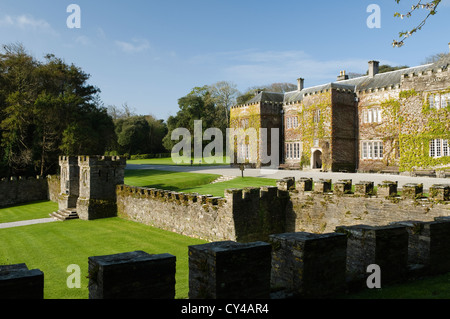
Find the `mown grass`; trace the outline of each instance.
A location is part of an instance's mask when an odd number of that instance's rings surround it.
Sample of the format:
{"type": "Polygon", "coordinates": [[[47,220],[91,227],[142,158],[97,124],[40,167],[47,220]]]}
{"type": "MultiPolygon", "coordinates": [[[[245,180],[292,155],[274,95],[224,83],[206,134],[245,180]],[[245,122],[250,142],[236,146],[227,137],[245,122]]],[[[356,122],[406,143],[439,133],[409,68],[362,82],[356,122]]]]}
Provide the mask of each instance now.
{"type": "Polygon", "coordinates": [[[127,164],[144,165],[142,164],[149,165],[165,165],[188,166],[210,166],[225,165],[229,165],[229,157],[224,156],[222,160],[217,161],[213,158],[204,158],[200,161],[193,158],[182,158],[183,163],[177,163],[173,161],[171,157],[165,158],[141,159],[131,160],[127,160],[127,164]],[[192,164],[190,163],[192,159],[192,164]]]}
{"type": "Polygon", "coordinates": [[[49,213],[51,213],[58,210],[58,204],[53,202],[45,201],[39,201],[41,202],[36,202],[19,205],[0,209],[0,223],[6,223],[27,220],[36,219],[49,218],[49,213]]]}
{"type": "Polygon", "coordinates": [[[177,191],[188,188],[208,184],[220,177],[220,175],[212,174],[198,174],[179,172],[164,171],[148,169],[138,169],[134,170],[125,170],[125,184],[132,186],[143,187],[149,187],[177,191]]]}
{"type": "MultiPolygon", "coordinates": [[[[87,277],[88,257],[142,250],[152,254],[169,253],[176,256],[176,298],[188,298],[188,246],[206,242],[118,218],[111,218],[95,221],[79,221],[59,222],[4,229],[0,229],[0,265],[26,263],[29,268],[42,270],[45,275],[45,299],[88,299],[88,280],[87,277]],[[73,263],[81,267],[81,289],[68,289],[66,282],[68,278],[67,267],[73,263]]],[[[275,185],[277,180],[260,178],[238,178],[231,181],[210,185],[209,182],[219,176],[202,176],[207,174],[199,174],[168,172],[149,170],[126,170],[126,183],[131,185],[163,188],[186,192],[195,192],[217,196],[223,196],[223,191],[228,188],[254,187],[275,185]]],[[[439,276],[427,277],[404,283],[342,296],[347,299],[450,299],[450,273],[439,276]]],[[[0,222],[6,222],[47,217],[58,206],[51,202],[38,202],[19,206],[0,209],[0,222]]]]}
{"type": "Polygon", "coordinates": [[[226,189],[230,189],[234,188],[241,189],[247,187],[275,186],[276,186],[276,179],[261,178],[251,177],[236,177],[238,178],[229,181],[189,188],[183,189],[180,191],[187,193],[191,193],[208,194],[220,197],[224,197],[224,193],[226,189]]]}
{"type": "Polygon", "coordinates": [[[39,269],[44,272],[44,298],[49,299],[88,299],[88,257],[121,253],[141,250],[151,254],[157,254],[168,253],[176,256],[176,298],[188,298],[188,246],[205,243],[204,241],[183,236],[119,218],[110,218],[93,221],[87,221],[75,220],[67,222],[59,222],[3,229],[0,229],[0,265],[26,263],[29,269],[39,269]],[[79,265],[81,269],[81,288],[68,289],[66,281],[71,273],[67,273],[67,267],[73,264],[79,265]]]}

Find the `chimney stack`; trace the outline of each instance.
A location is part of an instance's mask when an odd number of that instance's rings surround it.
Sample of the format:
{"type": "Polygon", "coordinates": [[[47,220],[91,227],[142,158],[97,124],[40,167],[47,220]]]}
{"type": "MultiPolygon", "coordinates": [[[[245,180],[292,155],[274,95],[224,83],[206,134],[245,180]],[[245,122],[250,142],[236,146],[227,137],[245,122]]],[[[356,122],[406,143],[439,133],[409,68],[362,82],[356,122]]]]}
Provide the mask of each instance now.
{"type": "Polygon", "coordinates": [[[374,77],[379,71],[379,61],[369,61],[369,75],[370,77],[374,77]]]}
{"type": "Polygon", "coordinates": [[[303,90],[304,86],[304,80],[303,78],[299,78],[297,79],[298,85],[298,91],[299,91],[303,90]]]}
{"type": "Polygon", "coordinates": [[[346,80],[350,77],[347,75],[345,70],[342,71],[340,71],[340,75],[337,77],[337,81],[341,81],[346,80]]]}

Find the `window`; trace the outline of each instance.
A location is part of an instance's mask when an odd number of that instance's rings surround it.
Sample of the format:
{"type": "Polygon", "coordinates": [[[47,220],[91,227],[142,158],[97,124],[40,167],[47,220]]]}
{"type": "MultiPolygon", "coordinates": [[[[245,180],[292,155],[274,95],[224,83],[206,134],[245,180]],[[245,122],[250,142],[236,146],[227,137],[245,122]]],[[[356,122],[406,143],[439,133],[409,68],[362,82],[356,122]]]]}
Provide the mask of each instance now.
{"type": "Polygon", "coordinates": [[[238,149],[239,153],[238,154],[238,158],[242,160],[249,160],[249,144],[241,144],[239,148],[238,149]]]}
{"type": "Polygon", "coordinates": [[[362,142],[362,150],[361,155],[362,159],[383,159],[383,142],[379,141],[366,141],[362,142]]]}
{"type": "Polygon", "coordinates": [[[430,108],[438,109],[442,109],[446,108],[450,106],[450,93],[445,93],[447,94],[430,94],[428,98],[430,108]]]}
{"type": "Polygon", "coordinates": [[[448,140],[438,139],[434,139],[430,141],[430,149],[429,153],[430,157],[437,158],[450,155],[449,145],[448,140]]]}
{"type": "Polygon", "coordinates": [[[240,127],[245,129],[249,127],[249,119],[241,119],[240,122],[240,127]]]}
{"type": "Polygon", "coordinates": [[[295,143],[286,143],[286,156],[285,154],[286,159],[300,159],[301,157],[301,146],[299,142],[295,143]]]}
{"type": "Polygon", "coordinates": [[[286,128],[288,129],[295,128],[299,126],[298,123],[298,117],[296,116],[289,116],[291,117],[286,117],[286,128]]]}
{"type": "Polygon", "coordinates": [[[380,108],[376,107],[377,108],[365,109],[362,112],[362,122],[365,123],[381,123],[382,121],[382,111],[380,108]]]}
{"type": "Polygon", "coordinates": [[[313,118],[314,123],[319,123],[320,121],[321,111],[319,110],[315,110],[314,113],[314,120],[313,118]]]}

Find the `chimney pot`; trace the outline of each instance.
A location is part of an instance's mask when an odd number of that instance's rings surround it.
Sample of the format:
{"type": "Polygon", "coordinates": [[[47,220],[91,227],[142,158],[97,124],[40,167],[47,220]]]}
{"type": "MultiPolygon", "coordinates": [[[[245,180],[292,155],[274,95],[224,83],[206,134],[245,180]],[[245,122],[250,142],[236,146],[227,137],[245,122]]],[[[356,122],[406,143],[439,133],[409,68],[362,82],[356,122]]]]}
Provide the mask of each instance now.
{"type": "Polygon", "coordinates": [[[304,86],[304,80],[303,78],[299,78],[297,79],[298,85],[298,91],[299,91],[303,90],[304,86]]]}
{"type": "Polygon", "coordinates": [[[337,81],[341,81],[346,80],[349,78],[347,74],[346,76],[346,71],[344,70],[342,71],[340,71],[340,75],[338,76],[337,81]]]}
{"type": "Polygon", "coordinates": [[[369,61],[369,75],[370,77],[374,77],[375,75],[379,73],[379,61],[369,61]]]}

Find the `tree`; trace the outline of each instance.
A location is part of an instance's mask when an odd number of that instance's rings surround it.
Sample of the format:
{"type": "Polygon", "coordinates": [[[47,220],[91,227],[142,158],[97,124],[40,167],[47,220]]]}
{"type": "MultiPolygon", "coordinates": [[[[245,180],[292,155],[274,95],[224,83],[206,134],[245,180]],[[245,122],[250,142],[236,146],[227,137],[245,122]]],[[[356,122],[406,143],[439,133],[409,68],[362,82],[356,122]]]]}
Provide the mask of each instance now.
{"type": "Polygon", "coordinates": [[[285,93],[291,91],[297,90],[297,86],[298,85],[290,83],[283,82],[279,83],[273,83],[268,85],[262,86],[255,86],[248,89],[245,93],[241,93],[237,98],[236,100],[237,104],[244,104],[253,98],[258,91],[264,91],[278,93],[285,93]]]}
{"type": "Polygon", "coordinates": [[[46,55],[44,61],[39,61],[27,53],[21,44],[3,45],[3,51],[0,55],[0,140],[1,147],[0,152],[3,167],[2,174],[39,174],[44,175],[55,171],[58,167],[58,156],[62,154],[68,155],[81,154],[91,155],[96,154],[103,154],[114,137],[113,121],[108,115],[99,98],[100,89],[88,84],[90,76],[74,65],[67,64],[60,59],[51,54],[46,55]]]}
{"type": "MultiPolygon", "coordinates": [[[[410,67],[405,65],[403,66],[395,66],[385,65],[381,65],[380,64],[378,73],[384,73],[398,70],[407,68],[410,67]]],[[[366,74],[367,76],[369,73],[369,71],[367,71],[366,74]]]]}
{"type": "Polygon", "coordinates": [[[436,62],[446,57],[449,57],[450,55],[449,53],[437,53],[439,54],[435,54],[428,57],[421,63],[423,64],[427,64],[436,62]]]}
{"type": "Polygon", "coordinates": [[[175,116],[169,116],[167,122],[168,132],[163,141],[163,145],[167,150],[171,150],[178,141],[173,141],[171,136],[173,131],[178,128],[185,128],[189,130],[192,140],[191,146],[194,146],[193,140],[194,136],[194,123],[197,119],[202,121],[202,133],[208,128],[212,128],[216,124],[218,124],[216,117],[217,113],[217,109],[208,86],[204,86],[202,87],[196,87],[188,94],[178,100],[179,110],[175,116]]]}
{"type": "MultiPolygon", "coordinates": [[[[405,14],[402,14],[398,12],[395,12],[394,17],[398,17],[402,19],[405,18],[409,18],[418,10],[424,9],[429,11],[425,18],[414,28],[409,31],[403,32],[399,32],[400,41],[394,40],[392,44],[394,47],[400,47],[404,45],[404,41],[415,33],[423,28],[429,18],[437,13],[437,9],[442,0],[435,0],[424,3],[422,3],[422,0],[419,0],[416,4],[412,6],[410,11],[405,14]]],[[[401,0],[395,0],[398,5],[401,0]]]]}
{"type": "Polygon", "coordinates": [[[219,114],[219,119],[224,119],[227,124],[229,121],[229,111],[232,106],[236,103],[236,99],[239,92],[237,88],[236,84],[230,82],[224,81],[219,81],[214,84],[209,86],[209,89],[211,93],[211,96],[219,114]]]}

